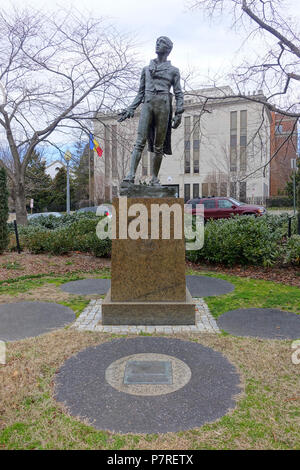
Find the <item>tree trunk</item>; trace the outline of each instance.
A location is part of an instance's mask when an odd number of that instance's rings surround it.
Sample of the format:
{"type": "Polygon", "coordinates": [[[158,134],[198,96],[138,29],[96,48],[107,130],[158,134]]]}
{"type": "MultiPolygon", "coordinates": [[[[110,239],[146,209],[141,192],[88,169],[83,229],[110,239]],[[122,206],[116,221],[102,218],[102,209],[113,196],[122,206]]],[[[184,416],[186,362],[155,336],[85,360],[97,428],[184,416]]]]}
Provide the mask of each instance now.
{"type": "Polygon", "coordinates": [[[16,218],[17,224],[23,225],[27,225],[28,224],[27,217],[26,202],[25,193],[25,186],[23,182],[19,181],[20,182],[17,181],[14,188],[15,198],[15,202],[16,218]]]}
{"type": "MultiPolygon", "coordinates": [[[[297,206],[297,232],[299,236],[300,234],[300,180],[296,188],[297,206]]],[[[299,172],[300,170],[300,169],[298,170],[299,172]]]]}

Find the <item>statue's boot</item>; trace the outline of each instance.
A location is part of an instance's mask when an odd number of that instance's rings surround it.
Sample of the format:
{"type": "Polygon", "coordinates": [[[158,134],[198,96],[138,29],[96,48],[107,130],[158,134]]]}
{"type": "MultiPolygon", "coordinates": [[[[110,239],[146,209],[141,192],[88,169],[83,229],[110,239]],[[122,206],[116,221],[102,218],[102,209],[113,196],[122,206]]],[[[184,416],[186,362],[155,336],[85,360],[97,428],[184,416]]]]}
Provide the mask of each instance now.
{"type": "Polygon", "coordinates": [[[122,180],[125,182],[131,183],[134,184],[135,176],[138,165],[141,158],[142,153],[141,151],[134,148],[134,149],[131,155],[130,170],[126,177],[122,180]]]}
{"type": "Polygon", "coordinates": [[[161,166],[163,155],[159,154],[155,154],[153,160],[152,179],[151,177],[150,184],[156,186],[160,186],[160,181],[158,178],[159,171],[161,166]]]}

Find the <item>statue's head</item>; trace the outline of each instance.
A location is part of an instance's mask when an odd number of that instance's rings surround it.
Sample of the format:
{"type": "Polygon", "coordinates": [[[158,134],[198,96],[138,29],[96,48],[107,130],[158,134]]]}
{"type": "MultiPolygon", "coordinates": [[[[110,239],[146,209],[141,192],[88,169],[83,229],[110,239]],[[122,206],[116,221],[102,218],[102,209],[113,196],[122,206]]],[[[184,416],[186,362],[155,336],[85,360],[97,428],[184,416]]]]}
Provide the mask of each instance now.
{"type": "Polygon", "coordinates": [[[156,41],[156,53],[165,53],[168,55],[169,55],[173,47],[173,43],[172,42],[169,38],[165,36],[160,36],[156,41]]]}

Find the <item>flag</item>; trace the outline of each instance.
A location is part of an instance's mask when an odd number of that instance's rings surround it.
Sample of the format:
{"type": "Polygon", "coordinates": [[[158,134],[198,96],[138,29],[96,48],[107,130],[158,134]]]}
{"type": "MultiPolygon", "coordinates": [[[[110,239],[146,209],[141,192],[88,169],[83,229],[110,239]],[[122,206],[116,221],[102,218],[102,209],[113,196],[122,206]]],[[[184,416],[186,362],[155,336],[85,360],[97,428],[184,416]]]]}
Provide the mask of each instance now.
{"type": "Polygon", "coordinates": [[[89,147],[92,151],[94,149],[93,136],[91,133],[89,136],[89,147]]]}
{"type": "Polygon", "coordinates": [[[89,136],[89,148],[92,150],[96,151],[99,157],[101,157],[103,153],[103,151],[100,146],[96,140],[91,133],[89,136]]]}

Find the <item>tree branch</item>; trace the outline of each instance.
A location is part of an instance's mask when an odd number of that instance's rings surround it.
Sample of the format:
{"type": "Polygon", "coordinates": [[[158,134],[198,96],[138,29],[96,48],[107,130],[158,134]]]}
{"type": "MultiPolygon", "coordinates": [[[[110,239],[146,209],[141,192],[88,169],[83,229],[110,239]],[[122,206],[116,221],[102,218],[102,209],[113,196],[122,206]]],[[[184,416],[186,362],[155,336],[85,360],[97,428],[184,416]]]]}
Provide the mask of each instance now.
{"type": "Polygon", "coordinates": [[[299,59],[300,57],[300,49],[287,38],[281,34],[278,30],[274,28],[261,19],[256,15],[254,13],[249,7],[247,4],[247,0],[243,0],[242,6],[242,10],[252,19],[263,29],[267,31],[271,34],[279,39],[279,41],[286,45],[290,50],[293,54],[295,54],[299,59]]]}

